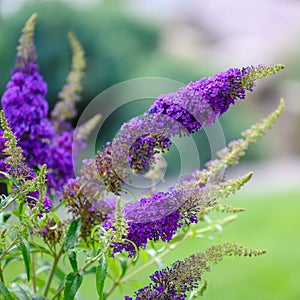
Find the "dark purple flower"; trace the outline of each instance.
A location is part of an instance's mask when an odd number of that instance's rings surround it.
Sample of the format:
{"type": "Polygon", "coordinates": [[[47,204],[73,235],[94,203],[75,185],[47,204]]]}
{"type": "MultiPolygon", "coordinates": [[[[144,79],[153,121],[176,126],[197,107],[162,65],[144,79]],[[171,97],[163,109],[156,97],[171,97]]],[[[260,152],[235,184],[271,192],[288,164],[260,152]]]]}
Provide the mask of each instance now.
{"type": "Polygon", "coordinates": [[[149,168],[154,159],[155,154],[162,152],[168,151],[171,145],[171,142],[169,138],[162,137],[157,134],[147,135],[139,137],[136,140],[131,146],[129,152],[128,159],[130,168],[138,172],[146,172],[149,168]]]}
{"type": "MultiPolygon", "coordinates": [[[[187,298],[187,292],[191,291],[196,288],[198,288],[202,273],[209,270],[209,268],[206,263],[206,256],[202,253],[198,253],[190,256],[183,261],[177,261],[170,266],[156,272],[150,276],[151,282],[149,285],[142,288],[135,292],[135,300],[141,300],[145,299],[166,300],[172,299],[183,300],[187,298]]],[[[127,296],[127,299],[132,299],[127,296]]]]}
{"type": "Polygon", "coordinates": [[[260,78],[254,74],[274,67],[260,66],[256,67],[248,67],[240,69],[234,68],[228,70],[217,74],[209,78],[203,78],[197,81],[189,83],[187,86],[180,88],[177,92],[159,96],[150,108],[148,114],[158,114],[165,115],[173,119],[182,124],[188,133],[192,133],[201,130],[203,126],[209,126],[213,125],[218,116],[224,114],[228,109],[231,104],[235,104],[237,99],[244,99],[246,95],[246,91],[252,91],[255,80],[260,78]]]}
{"type": "MultiPolygon", "coordinates": [[[[194,223],[198,222],[197,213],[211,203],[201,197],[202,189],[196,189],[187,191],[170,190],[169,192],[158,192],[154,194],[149,198],[143,198],[138,202],[129,203],[123,210],[123,214],[128,226],[126,240],[131,242],[117,243],[112,243],[113,253],[117,253],[123,250],[127,251],[132,258],[136,251],[135,245],[138,248],[145,248],[150,239],[156,241],[160,239],[165,242],[170,241],[180,227],[186,224],[194,223]]],[[[112,214],[107,218],[103,224],[104,229],[114,228],[114,215],[112,214]]]]}
{"type": "Polygon", "coordinates": [[[34,168],[47,162],[49,153],[48,149],[50,141],[54,135],[54,131],[50,123],[47,119],[48,109],[48,104],[45,98],[47,91],[47,86],[43,79],[39,73],[36,61],[36,56],[35,47],[33,43],[33,36],[35,17],[32,17],[26,24],[21,37],[14,69],[12,71],[12,76],[10,81],[7,85],[6,90],[2,98],[2,106],[8,123],[14,133],[19,140],[19,144],[22,148],[31,168],[34,168]]]}
{"type": "Polygon", "coordinates": [[[53,138],[48,150],[49,152],[49,158],[47,162],[47,166],[49,170],[48,178],[50,187],[59,190],[66,183],[66,179],[74,177],[73,163],[72,152],[73,136],[73,132],[63,132],[62,134],[53,138]]]}
{"type": "MultiPolygon", "coordinates": [[[[36,61],[37,57],[33,39],[36,15],[33,15],[27,22],[23,30],[23,33],[19,41],[17,56],[11,79],[2,98],[2,106],[8,123],[18,140],[18,145],[23,149],[23,153],[27,163],[33,170],[37,169],[39,165],[47,164],[48,171],[47,178],[49,186],[49,191],[53,192],[57,194],[61,190],[67,179],[73,177],[72,149],[73,143],[73,130],[70,123],[65,121],[58,121],[52,123],[47,119],[48,111],[48,104],[45,98],[47,91],[47,85],[39,73],[39,69],[36,61]]],[[[82,140],[77,140],[74,144],[75,148],[83,146],[82,140]]]]}
{"type": "Polygon", "coordinates": [[[171,143],[170,139],[176,135],[189,134],[199,131],[205,126],[212,126],[220,115],[224,114],[233,103],[234,105],[237,99],[244,99],[246,95],[246,91],[252,91],[256,80],[258,80],[270,75],[274,74],[283,68],[280,64],[273,66],[262,66],[242,68],[233,68],[209,78],[203,78],[197,81],[190,83],[176,92],[159,96],[142,118],[137,117],[122,125],[120,132],[117,134],[112,144],[115,169],[125,169],[129,167],[142,173],[146,171],[154,160],[157,153],[166,150],[171,143]]]}

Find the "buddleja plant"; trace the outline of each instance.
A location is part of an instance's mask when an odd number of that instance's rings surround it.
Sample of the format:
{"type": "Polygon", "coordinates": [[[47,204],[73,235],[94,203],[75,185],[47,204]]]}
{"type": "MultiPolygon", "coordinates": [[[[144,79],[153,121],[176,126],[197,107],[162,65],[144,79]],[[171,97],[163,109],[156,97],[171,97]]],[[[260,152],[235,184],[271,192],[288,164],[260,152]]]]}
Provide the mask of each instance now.
{"type": "Polygon", "coordinates": [[[93,274],[97,295],[90,295],[89,299],[110,299],[117,288],[132,283],[132,279],[151,265],[157,263],[158,270],[150,276],[150,283],[144,287],[136,280],[137,291],[124,299],[194,299],[201,296],[206,288],[204,273],[226,256],[254,256],[264,254],[265,250],[256,250],[230,243],[214,245],[201,252],[195,253],[166,267],[162,262],[162,258],[179,245],[200,237],[207,232],[219,229],[236,218],[235,213],[243,210],[224,204],[222,200],[239,190],[252,177],[252,173],[233,179],[226,179],[226,169],[231,165],[236,165],[251,143],[256,142],[277,119],[283,110],[284,102],[280,101],[279,107],[265,119],[243,132],[241,138],[228,144],[226,148],[220,151],[217,159],[207,162],[206,167],[178,180],[166,191],[151,191],[130,203],[124,201],[124,195],[132,194],[129,183],[131,173],[140,176],[155,174],[160,157],[172,146],[172,138],[179,135],[183,138],[215,123],[218,117],[226,112],[239,99],[245,99],[247,91],[252,91],[256,81],[276,73],[284,67],[280,65],[249,67],[240,69],[234,68],[207,78],[192,82],[173,93],[159,96],[144,115],[132,119],[123,125],[114,139],[99,150],[94,158],[84,160],[78,177],[73,176],[72,155],[85,146],[86,139],[99,120],[99,114],[75,130],[70,121],[76,114],[75,104],[80,100],[81,84],[85,64],[84,51],[73,33],[69,36],[73,52],[73,62],[66,84],[59,95],[60,100],[48,117],[48,105],[45,98],[48,87],[39,73],[33,39],[36,14],[26,22],[19,42],[17,56],[11,79],[2,98],[0,145],[0,159],[2,187],[0,208],[1,214],[0,233],[0,291],[3,299],[74,299],[79,296],[81,284],[87,274],[93,274]],[[10,264],[25,270],[15,278],[8,280],[10,264]],[[218,221],[208,215],[215,210],[231,214],[218,221]],[[206,222],[210,217],[210,225],[206,222]]]}

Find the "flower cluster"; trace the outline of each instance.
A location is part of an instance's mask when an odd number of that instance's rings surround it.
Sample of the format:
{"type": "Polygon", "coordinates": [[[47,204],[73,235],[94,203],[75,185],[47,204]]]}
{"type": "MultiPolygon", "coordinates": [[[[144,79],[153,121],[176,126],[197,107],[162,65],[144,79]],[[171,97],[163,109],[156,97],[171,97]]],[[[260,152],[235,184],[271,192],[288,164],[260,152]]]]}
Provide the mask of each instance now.
{"type": "Polygon", "coordinates": [[[44,163],[49,158],[48,153],[48,149],[49,143],[55,133],[51,125],[47,119],[48,109],[48,104],[45,98],[47,91],[47,86],[43,79],[39,73],[36,58],[35,48],[33,42],[33,33],[35,21],[34,15],[26,24],[23,30],[23,34],[20,39],[20,43],[18,50],[15,67],[12,71],[12,76],[11,80],[7,85],[6,90],[2,98],[2,105],[6,119],[19,140],[19,144],[22,148],[26,157],[31,167],[35,167],[44,163]]]}
{"type": "MultiPolygon", "coordinates": [[[[231,143],[224,149],[218,153],[220,158],[210,162],[205,169],[197,170],[192,174],[179,180],[178,184],[165,193],[161,192],[154,193],[150,198],[142,198],[140,201],[127,204],[122,212],[128,226],[126,235],[122,243],[112,243],[113,253],[117,253],[126,250],[131,258],[136,253],[136,249],[145,248],[147,244],[150,240],[155,240],[170,241],[180,227],[196,223],[201,219],[203,214],[210,208],[218,205],[217,199],[227,197],[238,190],[252,178],[252,172],[236,179],[225,179],[223,175],[224,170],[227,166],[238,163],[240,157],[244,155],[249,144],[255,142],[264,133],[265,129],[270,127],[280,115],[285,104],[282,100],[279,107],[264,120],[243,133],[244,138],[239,140],[235,143],[231,143]]],[[[107,230],[117,230],[114,226],[114,216],[112,213],[104,222],[102,226],[107,230]]]]}
{"type": "Polygon", "coordinates": [[[66,204],[67,211],[71,213],[73,219],[80,219],[82,223],[81,228],[81,236],[87,243],[90,239],[91,232],[94,227],[95,226],[103,222],[110,213],[114,210],[115,206],[115,202],[111,200],[104,199],[95,193],[92,197],[90,194],[93,190],[93,186],[89,185],[87,189],[84,188],[84,183],[82,178],[75,179],[69,179],[68,182],[63,191],[63,195],[62,196],[66,204]],[[88,194],[84,194],[86,190],[87,190],[88,194]]]}
{"type": "Polygon", "coordinates": [[[105,187],[107,191],[114,192],[117,196],[121,190],[124,183],[123,176],[121,176],[117,172],[113,165],[113,161],[111,144],[107,142],[107,147],[104,148],[103,151],[98,151],[98,152],[95,158],[95,164],[99,174],[103,181],[104,187],[105,187]]]}
{"type": "MultiPolygon", "coordinates": [[[[84,53],[74,35],[70,34],[70,38],[74,53],[73,64],[73,69],[70,73],[67,83],[60,95],[62,101],[57,103],[57,108],[52,115],[53,119],[48,121],[48,104],[45,98],[47,91],[47,86],[42,77],[39,73],[39,69],[36,61],[37,57],[33,40],[36,15],[33,15],[27,22],[23,30],[19,43],[17,56],[11,79],[2,98],[2,105],[7,121],[15,134],[23,151],[29,166],[35,170],[42,164],[47,163],[48,171],[47,178],[50,193],[57,194],[61,189],[66,180],[73,176],[72,146],[78,149],[85,146],[81,139],[73,140],[73,129],[70,122],[65,121],[65,116],[74,117],[75,112],[74,103],[80,99],[78,94],[81,90],[80,81],[82,77],[82,71],[85,66],[84,53]]],[[[4,160],[0,158],[0,164],[4,160]]]]}
{"type": "Polygon", "coordinates": [[[149,168],[153,161],[155,154],[162,153],[169,150],[171,143],[171,139],[162,137],[155,133],[156,134],[150,134],[143,136],[137,138],[135,142],[131,145],[128,158],[129,160],[129,165],[132,170],[139,172],[147,172],[149,168]]]}
{"type": "MultiPolygon", "coordinates": [[[[126,185],[130,179],[130,172],[154,180],[163,165],[160,155],[170,149],[173,137],[193,134],[206,126],[210,126],[239,99],[244,99],[247,91],[252,91],[256,81],[279,71],[283,66],[262,66],[230,69],[211,77],[192,82],[173,93],[159,96],[144,115],[132,119],[123,125],[116,136],[92,158],[84,160],[78,176],[74,179],[72,156],[80,147],[84,147],[88,136],[99,121],[100,115],[95,116],[74,131],[69,119],[76,115],[76,103],[80,98],[82,75],[85,67],[84,52],[74,35],[70,35],[73,56],[72,69],[59,97],[61,101],[55,107],[48,120],[47,87],[39,73],[33,39],[36,15],[32,15],[24,27],[12,76],[2,100],[0,139],[0,179],[8,180],[11,184],[5,195],[0,195],[0,208],[2,227],[0,234],[0,279],[1,283],[0,294],[8,299],[17,297],[23,290],[23,276],[18,276],[17,281],[6,287],[3,277],[4,267],[14,258],[24,261],[29,288],[24,289],[27,299],[41,296],[50,299],[60,298],[62,292],[65,299],[74,299],[85,274],[95,274],[99,299],[108,298],[120,284],[137,274],[145,265],[126,276],[128,266],[135,266],[133,262],[139,258],[138,251],[144,248],[143,259],[147,260],[146,267],[188,238],[198,237],[204,232],[215,229],[233,220],[234,216],[214,221],[204,228],[188,228],[191,224],[209,220],[208,212],[212,210],[234,213],[242,210],[217,202],[238,190],[252,178],[252,172],[234,179],[227,179],[224,174],[227,167],[238,163],[250,144],[256,141],[279,117],[284,107],[283,99],[278,108],[269,117],[242,133],[242,138],[231,143],[217,154],[218,158],[207,163],[203,169],[196,170],[180,180],[166,191],[146,191],[138,201],[126,185]],[[107,265],[111,263],[118,269],[113,257],[124,251],[128,254],[114,258],[120,263],[120,271],[107,273],[107,265]],[[52,258],[52,266],[49,273],[42,256],[35,260],[35,253],[45,253],[52,258]],[[146,248],[149,243],[159,241],[169,243],[159,250],[146,248]],[[64,256],[70,261],[70,272],[57,268],[64,256]],[[104,291],[106,276],[114,280],[109,291],[104,291]],[[62,205],[66,209],[62,220],[56,212],[62,205]],[[39,271],[47,273],[47,280],[41,280],[36,276],[39,271]],[[52,202],[51,198],[58,195],[62,198],[61,202],[52,202]],[[10,205],[18,206],[12,212],[4,213],[10,205]],[[124,202],[129,194],[134,198],[136,202],[124,202]],[[77,258],[78,253],[86,255],[86,260],[77,258]],[[108,194],[113,193],[118,196],[111,200],[108,194]],[[5,224],[13,213],[13,222],[5,224]],[[41,235],[39,239],[32,239],[32,235],[41,235]],[[44,243],[40,245],[41,237],[44,243]]],[[[248,256],[264,254],[262,250],[252,250],[233,244],[226,243],[208,248],[205,252],[193,254],[182,261],[177,261],[168,267],[157,271],[150,276],[151,283],[135,292],[135,299],[186,299],[191,290],[198,289],[203,273],[210,270],[209,263],[218,263],[225,255],[248,256]]],[[[190,294],[190,300],[196,295],[190,294]]],[[[127,300],[133,299],[126,295],[127,300]]]]}
{"type": "Polygon", "coordinates": [[[48,243],[52,246],[56,245],[61,243],[64,235],[65,225],[63,222],[59,221],[58,225],[55,220],[53,218],[49,218],[44,225],[40,231],[39,234],[43,239],[46,243],[48,243]]]}
{"type": "MultiPolygon", "coordinates": [[[[135,254],[136,248],[145,248],[147,244],[150,240],[158,241],[160,239],[165,242],[170,241],[176,233],[178,229],[185,225],[198,222],[197,214],[209,206],[216,204],[209,198],[206,199],[202,196],[205,195],[205,188],[196,189],[192,190],[178,190],[172,189],[167,192],[159,192],[155,193],[149,198],[142,198],[140,201],[127,204],[122,212],[128,226],[126,238],[129,242],[117,243],[112,243],[113,253],[122,252],[123,249],[127,251],[131,257],[135,254]]],[[[102,225],[105,230],[114,229],[114,214],[111,214],[102,225]]]]}
{"type": "MultiPolygon", "coordinates": [[[[154,273],[150,276],[151,282],[149,285],[142,288],[135,292],[135,299],[138,300],[148,299],[159,300],[166,300],[173,299],[182,300],[186,299],[188,292],[199,287],[199,281],[201,281],[202,275],[205,272],[210,271],[209,262],[216,263],[220,262],[224,256],[255,256],[264,254],[265,250],[249,250],[246,248],[235,244],[227,243],[219,245],[215,245],[206,249],[205,253],[201,253],[201,252],[193,254],[182,261],[177,261],[170,266],[154,273]]],[[[125,296],[125,300],[132,300],[130,296],[125,296]]]]}
{"type": "Polygon", "coordinates": [[[112,142],[114,166],[116,172],[129,168],[142,174],[147,171],[155,159],[155,155],[168,149],[171,144],[171,138],[177,135],[190,134],[200,130],[205,126],[212,126],[220,115],[224,114],[228,109],[230,105],[235,104],[237,99],[244,99],[246,95],[246,91],[252,91],[256,81],[270,75],[274,74],[284,67],[280,65],[272,66],[260,66],[254,67],[250,67],[239,69],[233,68],[209,78],[203,78],[197,81],[189,83],[187,86],[181,88],[176,92],[159,96],[143,117],[137,117],[122,125],[121,129],[112,142]]]}

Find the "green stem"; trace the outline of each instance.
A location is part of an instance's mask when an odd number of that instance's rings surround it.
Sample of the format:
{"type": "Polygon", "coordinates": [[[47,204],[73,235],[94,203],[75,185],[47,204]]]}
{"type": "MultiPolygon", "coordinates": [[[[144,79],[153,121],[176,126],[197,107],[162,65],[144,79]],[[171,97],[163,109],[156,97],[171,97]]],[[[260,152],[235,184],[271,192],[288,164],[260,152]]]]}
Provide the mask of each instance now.
{"type": "Polygon", "coordinates": [[[0,262],[3,258],[15,244],[16,242],[19,238],[19,233],[12,241],[8,247],[4,250],[0,257],[0,262]]]}
{"type": "MultiPolygon", "coordinates": [[[[0,257],[0,263],[4,257],[10,250],[15,244],[16,242],[19,238],[19,233],[12,241],[9,246],[5,249],[4,250],[0,257]]],[[[4,278],[2,266],[0,264],[0,279],[4,284],[4,278]]]]}
{"type": "MultiPolygon", "coordinates": [[[[36,277],[35,268],[36,270],[35,265],[35,255],[32,251],[31,253],[31,257],[32,267],[32,279],[33,287],[33,291],[35,294],[37,290],[36,289],[36,277]]],[[[33,237],[31,235],[31,241],[33,241],[33,237]]]]}
{"type": "Polygon", "coordinates": [[[115,280],[113,285],[110,289],[106,294],[106,298],[108,298],[119,284],[121,283],[121,279],[119,278],[115,280]]]}
{"type": "Polygon", "coordinates": [[[2,265],[0,265],[0,280],[4,285],[5,281],[4,283],[4,278],[3,274],[2,265]]]}
{"type": "Polygon", "coordinates": [[[54,259],[52,267],[46,284],[43,296],[46,298],[50,287],[51,285],[52,280],[55,272],[55,270],[60,259],[60,258],[64,251],[64,243],[63,243],[60,248],[59,252],[54,256],[54,259]]]}
{"type": "Polygon", "coordinates": [[[83,272],[93,263],[99,259],[102,255],[104,255],[105,252],[103,251],[101,251],[98,255],[91,259],[82,267],[80,271],[78,271],[78,273],[83,272]]]}

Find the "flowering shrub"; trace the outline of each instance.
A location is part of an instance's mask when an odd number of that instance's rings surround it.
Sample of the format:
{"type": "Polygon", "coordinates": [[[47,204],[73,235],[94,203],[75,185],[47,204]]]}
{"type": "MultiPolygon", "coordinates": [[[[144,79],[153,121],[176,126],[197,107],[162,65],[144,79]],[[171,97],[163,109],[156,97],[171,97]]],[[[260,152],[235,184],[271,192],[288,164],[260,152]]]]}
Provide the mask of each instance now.
{"type": "MultiPolygon", "coordinates": [[[[2,100],[0,147],[1,184],[5,183],[0,200],[1,221],[0,226],[0,292],[4,299],[62,299],[75,299],[80,292],[80,286],[86,274],[93,274],[98,295],[91,295],[91,299],[109,299],[117,287],[128,284],[131,278],[169,253],[171,249],[194,238],[200,237],[202,233],[218,228],[235,219],[235,215],[218,220],[212,220],[212,225],[206,226],[205,221],[212,210],[228,213],[235,213],[243,210],[219,202],[237,191],[252,178],[252,173],[233,179],[226,179],[226,167],[237,164],[250,144],[259,139],[281,114],[284,104],[282,99],[278,108],[265,119],[243,132],[240,139],[232,142],[218,153],[218,158],[206,163],[206,167],[181,178],[165,191],[148,190],[140,198],[128,203],[124,199],[131,193],[130,186],[131,175],[154,178],[159,169],[161,157],[172,145],[172,140],[176,135],[183,138],[214,124],[238,99],[245,99],[247,91],[253,92],[256,81],[276,73],[283,68],[282,65],[233,68],[209,78],[192,82],[175,92],[159,96],[145,113],[123,124],[115,138],[96,154],[94,158],[84,160],[79,174],[75,177],[73,169],[73,156],[81,149],[85,147],[88,136],[98,123],[101,116],[96,115],[75,130],[69,120],[77,115],[76,104],[80,99],[81,85],[85,64],[84,51],[73,33],[69,36],[73,52],[73,63],[66,84],[59,95],[60,100],[48,117],[48,105],[46,100],[47,86],[39,72],[33,39],[36,14],[27,21],[20,39],[15,66],[2,100]],[[24,266],[25,272],[10,282],[5,279],[6,268],[13,260],[24,266]],[[70,264],[60,264],[67,256],[70,264]],[[143,264],[139,265],[140,256],[144,257],[143,264]],[[77,259],[83,255],[85,259],[77,259]]],[[[193,254],[181,261],[176,261],[168,267],[161,267],[149,277],[151,281],[145,288],[139,284],[135,294],[124,299],[192,299],[203,294],[207,283],[203,278],[205,272],[210,270],[211,264],[220,262],[224,256],[252,256],[264,254],[265,250],[256,250],[229,243],[214,245],[201,252],[193,254]]]]}

